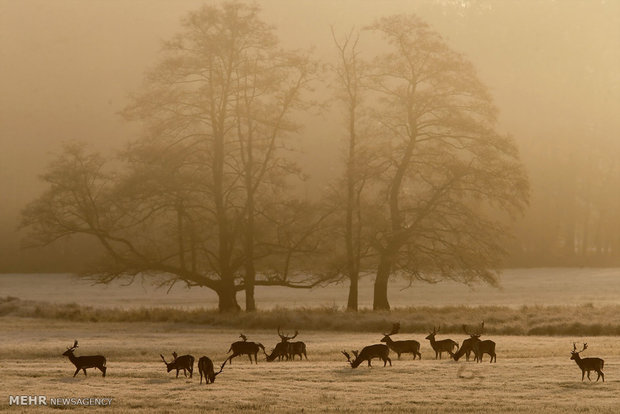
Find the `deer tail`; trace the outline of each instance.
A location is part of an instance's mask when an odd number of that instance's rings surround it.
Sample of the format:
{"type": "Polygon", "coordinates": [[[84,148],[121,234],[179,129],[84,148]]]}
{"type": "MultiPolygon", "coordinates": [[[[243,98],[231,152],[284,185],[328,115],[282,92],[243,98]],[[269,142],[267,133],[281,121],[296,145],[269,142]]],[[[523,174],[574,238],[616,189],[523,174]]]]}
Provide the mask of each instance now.
{"type": "Polygon", "coordinates": [[[232,350],[232,345],[227,352],[228,353],[230,353],[232,350]]]}

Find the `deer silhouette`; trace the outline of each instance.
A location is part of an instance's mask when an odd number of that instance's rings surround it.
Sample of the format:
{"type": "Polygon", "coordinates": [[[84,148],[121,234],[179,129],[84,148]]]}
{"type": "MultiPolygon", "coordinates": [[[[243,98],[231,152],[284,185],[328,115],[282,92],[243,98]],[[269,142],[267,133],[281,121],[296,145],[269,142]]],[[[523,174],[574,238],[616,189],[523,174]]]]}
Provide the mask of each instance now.
{"type": "Polygon", "coordinates": [[[267,357],[264,346],[260,343],[250,342],[247,341],[247,336],[240,334],[240,338],[243,340],[232,343],[228,351],[229,352],[233,352],[226,360],[225,362],[230,362],[232,365],[232,359],[237,356],[245,354],[249,357],[251,364],[252,362],[252,355],[254,355],[254,360],[256,364],[258,363],[257,358],[257,354],[261,348],[267,357]]]}
{"type": "Polygon", "coordinates": [[[221,373],[226,363],[226,361],[222,364],[218,372],[214,372],[214,365],[211,359],[206,356],[202,356],[198,361],[198,366],[200,377],[200,383],[202,383],[203,375],[205,379],[205,384],[214,383],[216,376],[221,373]]]}
{"type": "Polygon", "coordinates": [[[391,339],[391,335],[399,334],[400,327],[400,323],[394,323],[392,329],[389,333],[383,333],[384,337],[380,340],[383,342],[393,351],[397,354],[399,360],[402,353],[413,353],[413,359],[415,360],[417,355],[421,360],[421,353],[419,352],[420,346],[419,342],[415,340],[403,340],[395,341],[391,339]]]}
{"type": "Polygon", "coordinates": [[[85,376],[87,376],[86,369],[89,368],[98,368],[102,372],[102,376],[105,377],[107,368],[106,367],[106,358],[101,355],[87,356],[83,356],[75,357],[74,352],[78,347],[78,342],[79,341],[75,340],[73,346],[67,349],[62,355],[68,357],[71,362],[76,366],[76,370],[73,376],[74,378],[80,370],[83,370],[85,376]]]}
{"type": "Polygon", "coordinates": [[[446,339],[438,341],[435,340],[435,336],[440,330],[440,326],[437,328],[433,327],[433,331],[429,333],[429,334],[425,339],[429,340],[432,347],[436,355],[435,359],[442,359],[442,352],[449,352],[452,356],[452,350],[456,347],[458,351],[459,346],[456,342],[450,339],[446,339]]]}
{"type": "Polygon", "coordinates": [[[590,375],[590,371],[596,371],[598,375],[596,381],[598,381],[600,377],[604,383],[604,374],[602,370],[604,366],[604,360],[600,358],[581,358],[580,353],[587,349],[587,343],[584,343],[582,350],[578,351],[576,349],[576,345],[574,342],[573,350],[571,353],[571,360],[574,360],[582,371],[582,382],[587,371],[587,378],[591,381],[590,375]]]}
{"type": "Polygon", "coordinates": [[[370,368],[371,364],[371,360],[375,358],[379,358],[383,360],[384,364],[384,368],[388,361],[391,367],[392,365],[391,360],[389,357],[389,349],[387,345],[381,344],[377,344],[364,347],[361,352],[356,351],[352,351],[355,357],[355,358],[352,362],[350,355],[346,351],[342,351],[342,354],[346,357],[352,368],[358,367],[362,362],[367,361],[370,368]]]}
{"type": "Polygon", "coordinates": [[[195,358],[191,355],[186,355],[178,356],[176,352],[172,353],[174,359],[170,363],[166,362],[164,356],[160,354],[161,358],[166,365],[168,373],[175,369],[176,369],[176,378],[178,378],[179,372],[182,369],[186,378],[187,376],[187,371],[189,371],[190,375],[189,377],[192,378],[193,374],[193,367],[195,358]]]}

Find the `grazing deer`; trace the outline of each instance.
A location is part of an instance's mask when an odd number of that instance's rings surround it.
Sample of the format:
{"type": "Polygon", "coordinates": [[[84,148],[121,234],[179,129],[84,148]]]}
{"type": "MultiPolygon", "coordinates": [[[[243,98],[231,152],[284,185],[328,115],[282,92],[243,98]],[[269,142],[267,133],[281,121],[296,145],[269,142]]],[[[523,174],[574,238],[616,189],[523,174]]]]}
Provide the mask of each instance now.
{"type": "Polygon", "coordinates": [[[183,355],[179,357],[176,352],[173,352],[173,359],[170,363],[166,362],[164,356],[160,354],[160,356],[164,363],[166,364],[168,373],[175,369],[176,369],[176,378],[178,378],[179,372],[182,369],[184,372],[185,377],[187,377],[187,371],[189,371],[190,375],[189,377],[192,378],[193,374],[193,367],[195,358],[191,355],[183,355]]]}
{"type": "Polygon", "coordinates": [[[270,362],[274,361],[277,357],[280,362],[284,358],[289,361],[289,350],[290,344],[287,342],[281,342],[277,343],[274,349],[272,349],[271,354],[267,356],[266,361],[270,362]]]}
{"type": "Polygon", "coordinates": [[[268,362],[274,361],[276,357],[280,361],[285,357],[287,361],[290,359],[290,351],[289,340],[294,339],[298,334],[297,329],[292,337],[285,335],[280,332],[280,327],[278,327],[277,332],[279,337],[281,341],[276,345],[271,354],[266,357],[268,362]]]}
{"type": "Polygon", "coordinates": [[[103,355],[85,356],[76,357],[74,354],[75,349],[78,347],[78,342],[79,341],[75,340],[73,346],[67,349],[62,355],[67,356],[76,368],[76,370],[73,376],[74,377],[78,374],[81,369],[87,377],[86,368],[98,368],[102,372],[102,376],[105,377],[106,375],[106,359],[103,355]]]}
{"type": "Polygon", "coordinates": [[[473,349],[477,362],[482,362],[482,358],[485,353],[490,354],[490,363],[496,362],[496,355],[495,351],[496,343],[491,340],[486,340],[482,341],[478,340],[473,343],[473,349]]]}
{"type": "Polygon", "coordinates": [[[224,361],[232,363],[232,358],[241,355],[246,354],[249,358],[252,364],[252,355],[254,355],[254,359],[257,365],[257,354],[261,348],[267,357],[264,346],[260,343],[250,342],[247,341],[247,336],[240,334],[240,338],[243,340],[232,343],[228,351],[229,352],[234,352],[224,361]]]}
{"type": "Polygon", "coordinates": [[[394,323],[392,329],[390,333],[383,333],[384,337],[380,340],[383,342],[393,351],[397,353],[399,360],[402,353],[412,353],[414,361],[416,358],[416,354],[421,360],[421,354],[419,351],[420,347],[420,343],[415,340],[409,340],[393,341],[390,336],[398,333],[400,329],[400,323],[394,323]]]}
{"type": "Polygon", "coordinates": [[[458,361],[465,353],[466,357],[466,361],[469,361],[470,355],[473,351],[474,343],[478,342],[483,330],[484,325],[484,321],[482,321],[481,326],[479,330],[475,332],[470,332],[465,324],[462,327],[465,333],[471,337],[466,339],[462,343],[459,349],[456,353],[452,354],[453,360],[458,361]]]}
{"type": "Polygon", "coordinates": [[[389,357],[389,349],[387,345],[381,344],[377,344],[364,347],[361,352],[356,351],[352,351],[355,357],[355,358],[352,362],[350,356],[346,351],[342,351],[342,354],[346,357],[352,368],[358,367],[363,361],[367,361],[370,368],[371,364],[371,360],[374,358],[378,358],[382,359],[384,363],[384,368],[388,361],[392,367],[391,359],[389,357]]]}
{"type": "Polygon", "coordinates": [[[596,371],[598,375],[596,382],[602,377],[603,382],[605,381],[604,374],[602,370],[604,366],[604,360],[600,358],[581,358],[580,353],[586,349],[587,349],[587,343],[584,343],[583,349],[579,351],[576,350],[576,344],[574,343],[573,351],[571,353],[571,360],[574,360],[582,371],[582,382],[584,379],[585,374],[587,371],[587,378],[591,381],[590,375],[590,371],[596,371]]]}
{"type": "Polygon", "coordinates": [[[293,342],[289,343],[289,357],[293,360],[294,360],[296,355],[300,355],[300,360],[304,360],[303,359],[304,356],[306,360],[308,360],[306,350],[306,345],[305,343],[301,341],[296,341],[298,342],[293,342]]]}
{"type": "Polygon", "coordinates": [[[226,361],[222,364],[218,373],[214,372],[214,366],[212,360],[206,356],[202,356],[198,361],[198,366],[200,377],[200,383],[202,383],[203,375],[205,379],[205,384],[214,383],[216,376],[221,373],[226,363],[226,361]]]}
{"type": "Polygon", "coordinates": [[[446,339],[439,341],[435,341],[435,335],[440,331],[440,327],[436,328],[434,327],[432,333],[431,331],[425,339],[429,340],[432,347],[436,354],[436,360],[439,355],[439,359],[442,359],[442,352],[449,352],[452,356],[452,350],[456,347],[457,351],[459,347],[457,343],[450,339],[446,339]]]}

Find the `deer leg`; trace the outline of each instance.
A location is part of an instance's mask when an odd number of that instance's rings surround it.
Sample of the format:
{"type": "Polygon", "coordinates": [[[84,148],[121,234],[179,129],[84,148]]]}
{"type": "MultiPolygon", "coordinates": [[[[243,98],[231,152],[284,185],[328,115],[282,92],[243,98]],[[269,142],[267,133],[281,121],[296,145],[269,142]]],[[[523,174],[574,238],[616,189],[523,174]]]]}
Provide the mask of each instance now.
{"type": "Polygon", "coordinates": [[[590,381],[591,381],[590,374],[590,370],[587,371],[587,376],[589,380],[590,381]]]}
{"type": "MultiPolygon", "coordinates": [[[[392,366],[392,363],[390,358],[388,356],[387,358],[388,363],[389,361],[390,366],[392,366]]],[[[384,361],[384,365],[385,367],[385,363],[384,361]]]]}
{"type": "Polygon", "coordinates": [[[584,380],[585,374],[585,370],[582,370],[582,383],[584,380]]]}
{"type": "Polygon", "coordinates": [[[106,368],[107,367],[103,366],[99,368],[102,372],[102,376],[105,377],[106,373],[106,368]]]}
{"type": "Polygon", "coordinates": [[[86,368],[83,368],[83,371],[86,378],[87,375],[86,368]]]}
{"type": "Polygon", "coordinates": [[[193,376],[193,367],[190,367],[189,370],[190,374],[190,378],[194,377],[193,376]]]}
{"type": "Polygon", "coordinates": [[[79,373],[80,369],[81,368],[77,368],[73,376],[74,377],[79,373]]]}
{"type": "MultiPolygon", "coordinates": [[[[602,382],[605,382],[604,377],[604,376],[603,372],[599,370],[598,372],[599,376],[603,377],[602,378],[602,382]]],[[[598,377],[597,380],[598,382],[598,377]]]]}

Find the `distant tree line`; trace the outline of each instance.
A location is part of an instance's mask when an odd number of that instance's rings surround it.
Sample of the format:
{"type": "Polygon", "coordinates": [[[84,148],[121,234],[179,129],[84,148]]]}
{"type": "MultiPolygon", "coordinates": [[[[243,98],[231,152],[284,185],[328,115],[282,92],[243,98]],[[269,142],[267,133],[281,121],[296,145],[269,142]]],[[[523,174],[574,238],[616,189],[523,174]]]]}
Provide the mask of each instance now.
{"type": "Polygon", "coordinates": [[[261,20],[258,7],[232,2],[193,11],[183,19],[181,32],[165,44],[159,63],[150,70],[143,85],[122,113],[128,119],[143,124],[143,134],[112,158],[101,155],[78,143],[67,144],[43,177],[48,189],[23,211],[23,226],[28,229],[27,244],[40,246],[78,235],[97,241],[103,255],[84,272],[104,283],[120,278],[151,275],[165,276],[164,285],[202,286],[217,292],[220,311],[238,311],[237,292],[244,291],[246,311],[256,310],[255,286],[306,288],[341,281],[349,281],[348,310],[358,310],[358,278],[366,273],[374,276],[374,310],[389,309],[388,283],[395,276],[428,283],[447,278],[469,284],[481,281],[494,284],[505,255],[510,224],[528,205],[529,184],[513,138],[497,131],[495,106],[471,63],[415,15],[382,17],[366,28],[340,36],[333,30],[335,60],[325,67],[308,53],[281,49],[274,28],[261,20]],[[334,139],[343,149],[337,177],[323,186],[322,194],[304,194],[300,189],[306,177],[292,150],[301,138],[302,114],[323,109],[314,91],[328,89],[334,92],[330,110],[342,112],[334,139]],[[380,53],[370,54],[364,45],[380,42],[380,53]]]}

